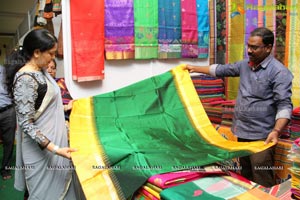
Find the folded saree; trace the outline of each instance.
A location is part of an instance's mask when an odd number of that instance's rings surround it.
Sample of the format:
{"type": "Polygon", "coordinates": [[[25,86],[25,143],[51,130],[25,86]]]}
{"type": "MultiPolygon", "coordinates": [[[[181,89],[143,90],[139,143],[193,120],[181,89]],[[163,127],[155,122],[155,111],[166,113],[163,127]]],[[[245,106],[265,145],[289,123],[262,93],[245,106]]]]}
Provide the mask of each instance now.
{"type": "Polygon", "coordinates": [[[191,181],[197,179],[207,176],[212,175],[225,175],[226,173],[219,168],[207,168],[203,167],[199,168],[199,167],[194,171],[179,171],[160,174],[159,174],[152,176],[148,179],[148,182],[160,188],[167,188],[182,184],[183,183],[191,181]]]}
{"type": "Polygon", "coordinates": [[[245,199],[258,200],[265,199],[272,200],[277,198],[266,193],[250,185],[228,176],[218,176],[214,177],[206,177],[199,179],[173,187],[163,190],[160,194],[162,199],[167,200],[180,200],[184,199],[193,200],[193,199],[198,200],[218,200],[222,199],[223,200],[227,199],[234,200],[245,199]]]}
{"type": "Polygon", "coordinates": [[[72,154],[72,159],[85,194],[88,199],[122,199],[127,198],[137,191],[152,175],[181,170],[188,170],[196,166],[201,166],[241,156],[247,155],[264,150],[273,144],[266,145],[262,142],[241,143],[226,140],[217,132],[209,120],[196,92],[188,71],[184,69],[184,65],[180,65],[167,72],[141,81],[112,92],[80,99],[74,101],[70,122],[70,145],[80,150],[72,154]]]}

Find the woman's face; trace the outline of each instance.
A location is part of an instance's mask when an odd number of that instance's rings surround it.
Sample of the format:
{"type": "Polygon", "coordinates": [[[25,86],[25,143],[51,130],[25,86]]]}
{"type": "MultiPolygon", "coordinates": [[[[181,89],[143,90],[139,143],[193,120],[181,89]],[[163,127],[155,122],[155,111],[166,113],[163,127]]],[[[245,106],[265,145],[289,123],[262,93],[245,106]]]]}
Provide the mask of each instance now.
{"type": "Polygon", "coordinates": [[[56,76],[56,67],[54,61],[52,61],[54,60],[50,61],[49,65],[48,63],[47,71],[54,79],[56,76]]]}

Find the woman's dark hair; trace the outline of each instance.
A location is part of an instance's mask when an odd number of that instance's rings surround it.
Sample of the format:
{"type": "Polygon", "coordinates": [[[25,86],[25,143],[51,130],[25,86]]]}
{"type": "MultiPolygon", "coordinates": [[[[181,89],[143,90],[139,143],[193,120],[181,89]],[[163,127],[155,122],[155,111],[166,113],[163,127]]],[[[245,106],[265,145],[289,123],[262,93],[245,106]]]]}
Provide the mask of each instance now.
{"type": "Polygon", "coordinates": [[[30,31],[25,37],[23,43],[23,45],[16,50],[15,50],[9,55],[6,58],[4,65],[6,69],[6,73],[7,87],[9,94],[10,92],[11,94],[13,85],[14,77],[18,70],[21,68],[31,59],[33,55],[35,50],[39,50],[42,52],[44,52],[54,47],[57,42],[57,38],[47,30],[45,29],[37,29],[30,31]]]}
{"type": "Polygon", "coordinates": [[[268,29],[263,27],[260,27],[255,29],[251,32],[251,36],[257,36],[261,37],[263,42],[265,45],[269,45],[273,46],[274,40],[274,35],[272,31],[268,29]]]}

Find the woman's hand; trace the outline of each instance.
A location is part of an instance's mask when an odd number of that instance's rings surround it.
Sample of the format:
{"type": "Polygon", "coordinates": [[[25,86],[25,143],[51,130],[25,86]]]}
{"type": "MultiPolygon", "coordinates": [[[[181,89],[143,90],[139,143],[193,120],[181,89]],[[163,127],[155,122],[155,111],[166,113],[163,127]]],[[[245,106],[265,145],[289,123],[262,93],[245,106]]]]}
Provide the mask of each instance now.
{"type": "Polygon", "coordinates": [[[73,106],[73,100],[71,100],[68,104],[64,105],[64,110],[65,112],[71,110],[73,106]]]}
{"type": "Polygon", "coordinates": [[[76,152],[77,150],[78,149],[67,147],[61,147],[63,148],[59,148],[56,150],[56,154],[66,158],[71,159],[71,154],[72,152],[76,152]]]}

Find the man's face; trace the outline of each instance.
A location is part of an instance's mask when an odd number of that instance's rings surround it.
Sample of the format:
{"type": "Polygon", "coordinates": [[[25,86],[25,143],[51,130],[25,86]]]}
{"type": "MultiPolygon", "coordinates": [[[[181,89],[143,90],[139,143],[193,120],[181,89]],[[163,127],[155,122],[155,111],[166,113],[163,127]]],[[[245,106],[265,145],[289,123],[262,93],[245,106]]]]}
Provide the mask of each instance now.
{"type": "Polygon", "coordinates": [[[271,45],[265,45],[262,40],[262,37],[258,36],[252,36],[254,37],[249,37],[248,41],[247,48],[248,53],[249,61],[251,61],[257,65],[259,64],[270,54],[272,47],[271,45]]]}

